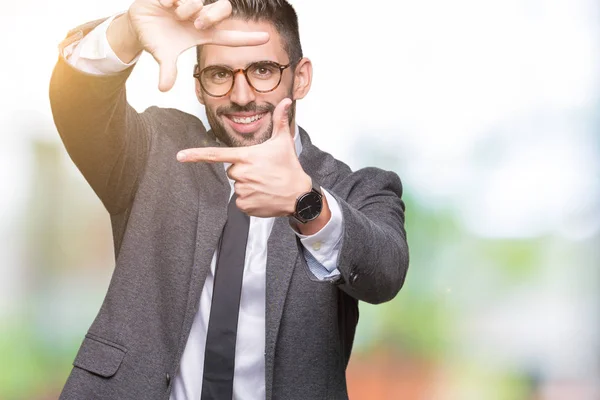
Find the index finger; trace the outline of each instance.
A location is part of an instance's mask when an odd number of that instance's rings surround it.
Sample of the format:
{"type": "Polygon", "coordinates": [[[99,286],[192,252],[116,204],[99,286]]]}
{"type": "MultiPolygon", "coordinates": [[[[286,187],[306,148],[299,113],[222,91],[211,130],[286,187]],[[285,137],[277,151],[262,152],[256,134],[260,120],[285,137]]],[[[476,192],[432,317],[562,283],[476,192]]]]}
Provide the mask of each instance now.
{"type": "Polygon", "coordinates": [[[193,148],[180,151],[177,155],[177,160],[181,162],[208,162],[212,163],[219,162],[237,163],[244,162],[247,157],[247,150],[243,148],[236,148],[226,147],[222,148],[216,147],[208,147],[204,148],[193,148]]]}

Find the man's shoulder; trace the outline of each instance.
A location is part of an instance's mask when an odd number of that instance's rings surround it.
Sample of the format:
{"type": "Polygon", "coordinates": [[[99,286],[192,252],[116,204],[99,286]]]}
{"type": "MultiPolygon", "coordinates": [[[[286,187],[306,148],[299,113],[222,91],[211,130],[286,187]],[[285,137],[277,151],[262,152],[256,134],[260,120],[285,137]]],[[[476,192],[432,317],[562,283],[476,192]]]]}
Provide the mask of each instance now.
{"type": "Polygon", "coordinates": [[[151,106],[143,112],[152,117],[153,121],[154,122],[161,125],[167,124],[186,125],[199,125],[204,126],[202,122],[198,117],[175,108],[166,108],[155,106],[151,106]]]}
{"type": "Polygon", "coordinates": [[[307,138],[305,147],[306,153],[306,159],[305,163],[311,170],[316,171],[326,185],[332,188],[341,187],[355,188],[359,185],[368,187],[373,186],[379,186],[383,183],[392,181],[394,185],[400,184],[400,180],[398,176],[395,172],[386,170],[372,166],[361,167],[360,169],[354,170],[346,163],[335,157],[331,154],[322,150],[312,143],[308,135],[304,132],[307,138]]]}
{"type": "Polygon", "coordinates": [[[351,168],[344,162],[336,158],[331,154],[321,149],[314,144],[312,142],[310,135],[301,127],[299,127],[300,136],[303,148],[300,157],[301,164],[304,168],[309,170],[308,173],[316,173],[323,179],[331,178],[336,179],[339,177],[346,176],[352,173],[351,168]]]}
{"type": "Polygon", "coordinates": [[[146,109],[143,114],[146,116],[147,123],[151,125],[150,128],[158,137],[192,147],[210,146],[215,145],[214,138],[209,134],[203,122],[196,116],[174,108],[165,108],[153,106],[146,109]]]}

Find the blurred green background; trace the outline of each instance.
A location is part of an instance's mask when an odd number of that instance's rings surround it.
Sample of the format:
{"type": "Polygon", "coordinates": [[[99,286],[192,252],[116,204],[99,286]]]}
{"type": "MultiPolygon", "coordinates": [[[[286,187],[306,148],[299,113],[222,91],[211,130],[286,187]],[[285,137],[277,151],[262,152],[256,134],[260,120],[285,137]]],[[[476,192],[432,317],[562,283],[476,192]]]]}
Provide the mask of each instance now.
{"type": "MultiPolygon", "coordinates": [[[[351,399],[430,399],[451,400],[600,399],[600,352],[599,311],[600,167],[599,4],[590,0],[441,1],[372,3],[331,0],[326,3],[292,1],[299,14],[304,51],[314,62],[315,74],[311,96],[299,103],[298,120],[319,147],[357,168],[371,165],[396,171],[403,180],[411,261],[406,284],[396,299],[379,307],[362,304],[358,333],[348,375],[351,399]]],[[[0,28],[3,49],[0,100],[0,399],[57,399],[76,352],[103,299],[114,264],[108,216],[64,151],[52,122],[47,97],[48,80],[56,57],[56,45],[70,27],[128,8],[128,2],[114,0],[89,5],[67,0],[48,3],[38,1],[3,5],[0,28]]],[[[130,102],[140,111],[152,104],[177,107],[205,118],[194,97],[190,72],[194,55],[186,52],[179,61],[179,82],[169,94],[157,93],[157,69],[151,57],[143,56],[128,84],[130,102]]]]}

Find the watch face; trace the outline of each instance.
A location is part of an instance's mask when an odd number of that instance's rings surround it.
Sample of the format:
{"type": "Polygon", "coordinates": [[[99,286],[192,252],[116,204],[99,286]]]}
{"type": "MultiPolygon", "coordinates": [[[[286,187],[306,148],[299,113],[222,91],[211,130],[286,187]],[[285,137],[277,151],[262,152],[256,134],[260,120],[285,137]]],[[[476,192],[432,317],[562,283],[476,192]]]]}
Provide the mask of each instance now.
{"type": "Polygon", "coordinates": [[[309,192],[299,199],[297,206],[296,214],[302,219],[306,221],[310,221],[316,219],[320,214],[322,210],[322,199],[320,195],[314,192],[309,192]]]}

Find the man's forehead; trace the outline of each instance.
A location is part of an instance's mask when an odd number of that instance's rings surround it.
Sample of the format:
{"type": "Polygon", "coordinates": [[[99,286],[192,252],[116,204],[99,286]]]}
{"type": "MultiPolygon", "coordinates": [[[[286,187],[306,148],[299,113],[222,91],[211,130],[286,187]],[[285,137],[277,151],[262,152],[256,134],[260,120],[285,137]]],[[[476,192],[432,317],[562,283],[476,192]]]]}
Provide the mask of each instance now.
{"type": "Polygon", "coordinates": [[[235,68],[244,67],[252,62],[268,60],[283,63],[287,62],[287,56],[280,37],[272,23],[265,21],[250,21],[234,18],[229,18],[216,26],[216,29],[239,31],[265,31],[269,33],[270,37],[269,41],[264,44],[256,46],[249,46],[235,47],[212,45],[204,45],[201,50],[200,55],[200,63],[201,67],[218,64],[225,65],[235,68]]]}

